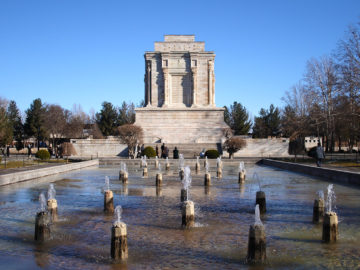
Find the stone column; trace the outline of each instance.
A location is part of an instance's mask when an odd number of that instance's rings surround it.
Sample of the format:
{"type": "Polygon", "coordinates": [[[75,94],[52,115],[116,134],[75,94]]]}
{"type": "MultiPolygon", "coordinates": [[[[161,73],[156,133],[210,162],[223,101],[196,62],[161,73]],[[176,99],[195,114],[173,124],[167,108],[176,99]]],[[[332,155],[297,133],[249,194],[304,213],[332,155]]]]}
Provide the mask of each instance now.
{"type": "Polygon", "coordinates": [[[192,69],[192,81],[193,85],[191,86],[193,86],[192,101],[192,106],[196,106],[197,104],[196,96],[197,92],[197,68],[195,67],[190,68],[192,69]]]}
{"type": "Polygon", "coordinates": [[[168,72],[168,68],[163,68],[164,85],[164,101],[163,105],[168,106],[169,104],[169,83],[168,72]]]}
{"type": "Polygon", "coordinates": [[[150,106],[152,105],[151,102],[151,61],[146,61],[146,92],[146,106],[150,106]]]}
{"type": "Polygon", "coordinates": [[[214,105],[214,70],[213,62],[214,61],[210,60],[208,62],[208,105],[214,105]]]}
{"type": "Polygon", "coordinates": [[[212,81],[211,79],[212,88],[211,86],[212,94],[211,105],[215,106],[215,81],[214,66],[214,62],[212,62],[211,69],[211,73],[212,77],[211,75],[212,81]]]}

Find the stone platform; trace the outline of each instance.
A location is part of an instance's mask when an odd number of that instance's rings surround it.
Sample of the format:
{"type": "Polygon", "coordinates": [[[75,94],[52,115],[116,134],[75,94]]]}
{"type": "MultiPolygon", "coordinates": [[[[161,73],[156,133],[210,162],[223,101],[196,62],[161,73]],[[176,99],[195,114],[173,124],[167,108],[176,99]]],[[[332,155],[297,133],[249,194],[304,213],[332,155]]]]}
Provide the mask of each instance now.
{"type": "Polygon", "coordinates": [[[170,144],[193,143],[211,143],[213,144],[220,143],[223,136],[224,129],[228,128],[224,121],[224,109],[215,107],[187,108],[144,107],[144,108],[136,108],[136,120],[135,124],[143,128],[144,132],[144,143],[147,144],[164,142],[170,144]]]}

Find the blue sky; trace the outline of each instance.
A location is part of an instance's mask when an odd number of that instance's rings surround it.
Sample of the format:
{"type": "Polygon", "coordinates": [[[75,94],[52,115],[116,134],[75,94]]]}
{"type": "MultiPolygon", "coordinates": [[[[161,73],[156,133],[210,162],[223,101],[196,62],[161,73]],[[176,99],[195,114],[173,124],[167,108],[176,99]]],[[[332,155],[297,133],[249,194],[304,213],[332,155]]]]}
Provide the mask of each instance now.
{"type": "Polygon", "coordinates": [[[15,100],[22,111],[26,110],[34,99],[39,97],[48,104],[58,104],[68,109],[72,108],[73,104],[80,104],[86,113],[92,109],[99,112],[102,101],[109,101],[118,106],[124,101],[138,103],[144,98],[144,52],[153,50],[153,41],[162,41],[165,34],[196,34],[196,41],[205,41],[206,50],[215,51],[216,99],[216,106],[230,105],[234,101],[241,102],[253,116],[258,114],[261,107],[268,108],[271,103],[281,107],[282,103],[281,98],[288,89],[302,78],[306,63],[311,57],[320,57],[333,51],[349,25],[360,21],[360,1],[341,0],[337,1],[330,0],[246,1],[194,1],[150,1],[38,0],[0,0],[0,97],[15,100]]]}

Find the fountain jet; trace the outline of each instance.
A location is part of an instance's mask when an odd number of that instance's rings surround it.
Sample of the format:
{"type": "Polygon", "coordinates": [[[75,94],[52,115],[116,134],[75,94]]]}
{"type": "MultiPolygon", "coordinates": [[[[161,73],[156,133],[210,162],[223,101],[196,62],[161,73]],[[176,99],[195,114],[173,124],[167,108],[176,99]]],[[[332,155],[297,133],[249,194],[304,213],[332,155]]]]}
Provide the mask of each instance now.
{"type": "Polygon", "coordinates": [[[200,169],[199,156],[196,157],[195,172],[198,173],[199,173],[200,169]]]}
{"type": "Polygon", "coordinates": [[[158,173],[156,175],[156,186],[159,187],[162,185],[162,179],[163,181],[162,177],[161,168],[161,164],[158,164],[158,173]]]}
{"type": "Polygon", "coordinates": [[[338,238],[338,218],[336,212],[333,211],[336,198],[335,193],[333,189],[333,184],[330,184],[327,189],[326,210],[326,212],[324,216],[323,227],[322,239],[324,243],[336,242],[338,238]]]}
{"type": "Polygon", "coordinates": [[[104,212],[107,213],[113,213],[114,211],[113,197],[113,193],[110,189],[109,177],[105,175],[104,197],[104,212]]]}
{"type": "Polygon", "coordinates": [[[218,179],[222,178],[222,164],[221,157],[218,157],[217,160],[217,178],[220,178],[218,179]]]}
{"type": "Polygon", "coordinates": [[[245,166],[243,161],[242,160],[239,164],[238,180],[239,183],[243,183],[245,182],[246,174],[245,166]]]}
{"type": "Polygon", "coordinates": [[[129,258],[128,257],[127,233],[127,225],[123,222],[121,220],[122,207],[119,204],[115,209],[115,220],[112,227],[111,234],[111,257],[116,260],[121,259],[121,260],[129,258]]]}
{"type": "Polygon", "coordinates": [[[127,183],[128,179],[128,172],[127,167],[125,162],[121,162],[120,165],[119,180],[123,182],[123,183],[127,183]]]}
{"type": "Polygon", "coordinates": [[[250,226],[249,232],[248,249],[247,257],[247,261],[251,263],[256,263],[260,262],[261,263],[265,261],[266,257],[266,236],[264,226],[261,221],[260,216],[260,211],[258,203],[255,208],[255,220],[254,224],[250,226]]]}
{"type": "Polygon", "coordinates": [[[314,224],[318,224],[323,222],[324,214],[324,194],[322,190],[321,190],[317,192],[318,198],[314,200],[313,213],[313,220],[312,220],[314,224]]]}
{"type": "Polygon", "coordinates": [[[48,198],[47,203],[47,208],[50,213],[51,218],[52,222],[56,222],[58,219],[58,209],[57,200],[55,199],[56,191],[54,187],[54,184],[50,184],[48,190],[47,194],[48,198]]]}
{"type": "Polygon", "coordinates": [[[46,241],[51,238],[49,237],[51,236],[50,225],[51,221],[47,211],[46,210],[46,201],[44,193],[41,193],[39,197],[40,207],[40,211],[36,214],[35,225],[35,233],[34,238],[36,242],[41,243],[46,241]]]}

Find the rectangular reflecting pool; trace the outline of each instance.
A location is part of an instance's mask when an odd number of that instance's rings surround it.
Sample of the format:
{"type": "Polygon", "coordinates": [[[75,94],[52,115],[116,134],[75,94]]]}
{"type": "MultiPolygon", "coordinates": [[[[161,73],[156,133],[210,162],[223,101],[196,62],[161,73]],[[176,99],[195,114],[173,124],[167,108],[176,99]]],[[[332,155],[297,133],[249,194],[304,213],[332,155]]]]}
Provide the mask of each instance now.
{"type": "Polygon", "coordinates": [[[190,198],[195,204],[195,227],[187,230],[181,229],[181,212],[180,191],[182,186],[175,168],[168,173],[163,170],[163,184],[161,188],[155,188],[155,169],[149,169],[149,178],[142,178],[141,168],[129,168],[129,177],[128,184],[124,185],[119,181],[119,168],[90,168],[29,182],[0,187],[0,264],[3,269],[188,269],[360,269],[360,189],[356,187],[334,184],[336,196],[336,209],[339,219],[339,240],[333,244],[322,244],[322,226],[312,224],[313,203],[318,190],[326,191],[329,182],[299,174],[279,170],[264,166],[248,165],[245,184],[238,184],[237,167],[227,167],[225,162],[222,179],[216,179],[215,169],[212,170],[212,186],[204,188],[204,170],[198,174],[192,173],[192,183],[190,191],[190,198]],[[103,212],[104,196],[102,192],[105,176],[110,177],[110,188],[114,193],[114,205],[121,205],[123,209],[122,220],[127,224],[129,257],[126,261],[116,262],[110,258],[110,248],[111,228],[114,217],[103,212]],[[260,185],[266,195],[267,205],[267,213],[261,217],[266,232],[267,252],[267,262],[262,265],[248,265],[245,261],[247,253],[249,226],[254,223],[255,197],[260,185]],[[59,220],[51,226],[51,240],[41,245],[34,242],[35,215],[39,210],[39,193],[47,191],[49,183],[53,183],[56,190],[59,220]],[[253,177],[255,171],[261,183],[253,177]]]}

